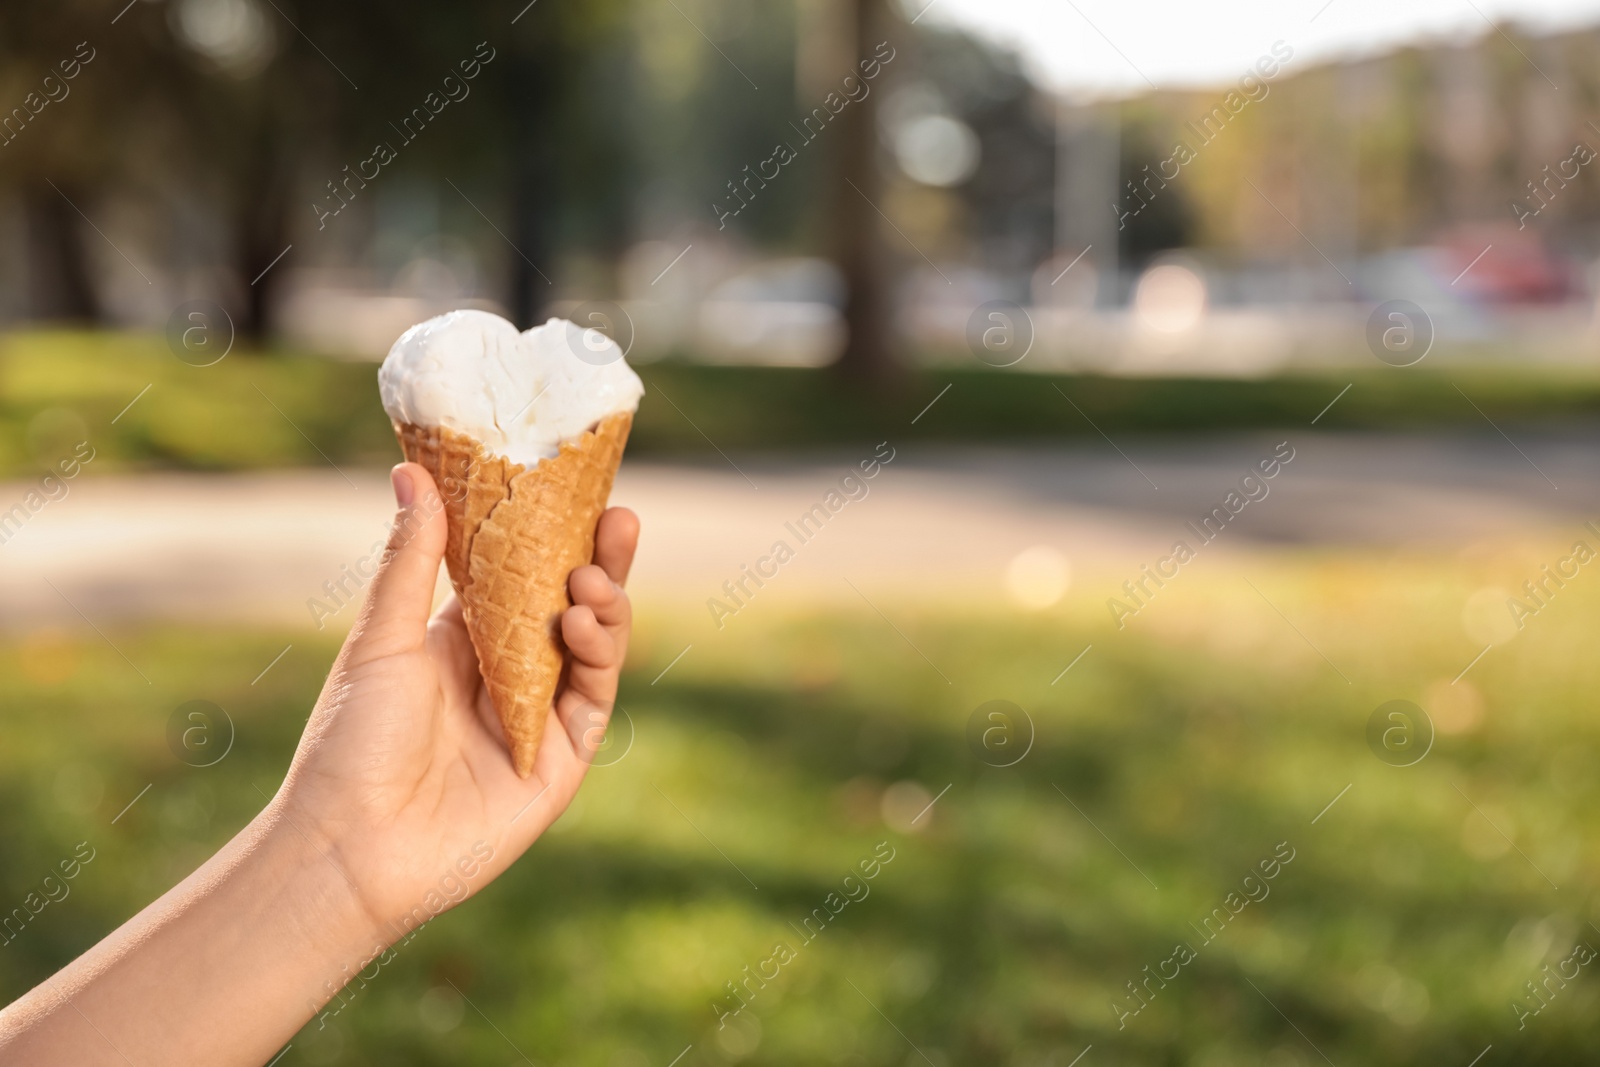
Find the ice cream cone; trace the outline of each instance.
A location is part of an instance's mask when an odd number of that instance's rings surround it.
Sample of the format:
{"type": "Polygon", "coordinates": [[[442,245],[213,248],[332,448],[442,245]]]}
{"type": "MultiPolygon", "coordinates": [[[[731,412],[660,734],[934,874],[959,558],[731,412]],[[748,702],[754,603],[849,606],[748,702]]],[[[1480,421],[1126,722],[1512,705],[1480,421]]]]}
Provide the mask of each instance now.
{"type": "Polygon", "coordinates": [[[395,429],[407,459],[429,469],[442,495],[448,528],[446,562],[493,706],[499,716],[518,776],[530,777],[563,668],[565,650],[559,632],[560,615],[571,605],[567,580],[574,569],[592,562],[596,527],[607,501],[632,423],[631,410],[606,415],[591,429],[560,443],[559,454],[528,467],[492,452],[472,436],[441,427],[395,422],[395,429]]]}

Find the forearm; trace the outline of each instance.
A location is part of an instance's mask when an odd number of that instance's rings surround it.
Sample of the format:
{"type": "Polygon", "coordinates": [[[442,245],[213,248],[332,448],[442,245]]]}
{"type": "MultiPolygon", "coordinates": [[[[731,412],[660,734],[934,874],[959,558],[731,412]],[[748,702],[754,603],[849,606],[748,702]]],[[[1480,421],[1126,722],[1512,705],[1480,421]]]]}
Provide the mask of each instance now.
{"type": "Polygon", "coordinates": [[[379,946],[376,931],[338,867],[314,844],[269,808],[197,871],[57,974],[0,1014],[0,1064],[155,1066],[174,1063],[262,1065],[328,1000],[351,968],[372,956],[379,946]]]}

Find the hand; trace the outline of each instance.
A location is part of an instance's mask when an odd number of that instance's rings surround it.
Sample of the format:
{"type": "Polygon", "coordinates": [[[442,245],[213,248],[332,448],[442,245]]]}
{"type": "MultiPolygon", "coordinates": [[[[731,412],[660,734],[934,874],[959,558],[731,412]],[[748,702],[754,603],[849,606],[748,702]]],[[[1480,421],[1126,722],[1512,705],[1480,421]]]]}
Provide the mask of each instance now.
{"type": "Polygon", "coordinates": [[[446,523],[433,481],[422,466],[403,464],[393,474],[400,511],[384,561],[312,715],[282,788],[264,811],[196,871],[46,982],[0,1012],[0,1063],[119,1067],[128,1063],[204,1063],[230,1067],[264,1063],[353,975],[394,941],[477,890],[510,865],[565,809],[577,791],[609,717],[629,636],[631,608],[622,588],[637,543],[638,519],[623,508],[606,511],[597,527],[595,559],[568,579],[573,602],[560,625],[571,658],[529,780],[516,776],[455,601],[428,620],[446,538],[446,523]]]}
{"type": "Polygon", "coordinates": [[[510,865],[568,807],[581,783],[611,714],[631,626],[631,605],[623,588],[640,532],[636,515],[620,507],[604,512],[596,531],[595,563],[575,570],[568,582],[573,604],[561,617],[561,633],[570,656],[530,779],[517,777],[455,597],[428,619],[446,540],[446,523],[433,480],[423,467],[409,463],[395,467],[392,478],[400,508],[381,568],[313,711],[285,781],[269,812],[282,820],[281,832],[300,835],[333,863],[384,945],[480,889],[510,865]]]}

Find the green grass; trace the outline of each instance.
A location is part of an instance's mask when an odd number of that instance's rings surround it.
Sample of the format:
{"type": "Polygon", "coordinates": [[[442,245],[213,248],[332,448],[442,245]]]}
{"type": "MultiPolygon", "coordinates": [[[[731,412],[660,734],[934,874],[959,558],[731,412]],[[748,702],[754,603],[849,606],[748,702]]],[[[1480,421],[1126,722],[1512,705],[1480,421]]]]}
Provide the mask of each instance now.
{"type": "MultiPolygon", "coordinates": [[[[906,640],[866,608],[797,615],[750,610],[651,684],[680,648],[673,621],[646,606],[621,700],[637,728],[627,756],[594,772],[574,810],[501,881],[425,929],[327,1028],[306,1027],[283,1064],[521,1063],[506,1038],[539,1064],[663,1066],[691,1043],[685,1064],[910,1064],[960,1064],[1068,1064],[1089,1043],[1098,1064],[1322,1064],[1466,1064],[1492,1042],[1485,1065],[1584,1063],[1599,1033],[1600,977],[1586,970],[1519,1034],[1509,1005],[1544,962],[1562,959],[1579,939],[1596,946],[1600,729],[1591,712],[1600,666],[1590,650],[1600,587],[1581,577],[1519,634],[1449,685],[1481,646],[1462,633],[1461,602],[1480,585],[1516,586],[1549,555],[1544,545],[1469,558],[1337,555],[1256,557],[1245,574],[1220,559],[1189,569],[1120,632],[1092,590],[1041,616],[966,605],[880,601],[906,640]],[[1426,759],[1406,769],[1380,763],[1363,739],[1372,709],[1394,697],[1421,701],[1444,728],[1426,759]],[[1038,728],[1032,751],[1010,770],[983,766],[965,739],[972,709],[995,698],[1025,707],[1038,728]],[[792,928],[884,840],[897,856],[820,937],[803,948],[792,928]],[[1283,841],[1296,852],[1262,899],[1205,945],[1192,928],[1283,841]],[[783,940],[799,953],[735,1023],[719,1032],[711,1004],[783,940]],[[1108,1004],[1185,940],[1199,955],[1121,1032],[1108,1004]],[[911,826],[917,805],[949,785],[936,807],[911,826]],[[1089,643],[1094,649],[1054,685],[1063,667],[1089,643]],[[1242,581],[1248,575],[1293,628],[1242,581]]],[[[0,998],[20,994],[181,877],[247,819],[276,787],[335,645],[303,634],[173,627],[109,632],[150,684],[92,631],[46,633],[0,645],[6,743],[0,750],[0,906],[11,908],[80,840],[99,850],[72,890],[0,951],[0,998]],[[165,747],[170,710],[195,697],[219,702],[238,724],[235,749],[215,768],[185,767],[165,747]],[[257,684],[250,682],[290,640],[295,648],[257,684]]]]}
{"type": "MultiPolygon", "coordinates": [[[[774,449],[907,440],[985,441],[1058,439],[1105,433],[1222,432],[1306,424],[1346,387],[1353,387],[1317,424],[1322,429],[1389,429],[1462,425],[1482,429],[1482,418],[1456,386],[1496,422],[1543,422],[1600,414],[1600,377],[1587,370],[1542,370],[1480,365],[1447,372],[1385,367],[1244,381],[1046,376],[973,367],[917,371],[887,393],[876,393],[817,370],[706,367],[670,361],[640,367],[649,391],[636,423],[629,454],[716,459],[715,447],[727,450],[774,449]],[[925,415],[917,416],[947,385],[951,387],[925,415]]],[[[234,352],[212,367],[196,368],[174,358],[160,336],[38,331],[0,336],[0,477],[30,477],[69,454],[85,436],[97,450],[90,474],[151,465],[206,470],[387,463],[399,456],[378,398],[373,364],[342,363],[295,352],[234,352]]]]}

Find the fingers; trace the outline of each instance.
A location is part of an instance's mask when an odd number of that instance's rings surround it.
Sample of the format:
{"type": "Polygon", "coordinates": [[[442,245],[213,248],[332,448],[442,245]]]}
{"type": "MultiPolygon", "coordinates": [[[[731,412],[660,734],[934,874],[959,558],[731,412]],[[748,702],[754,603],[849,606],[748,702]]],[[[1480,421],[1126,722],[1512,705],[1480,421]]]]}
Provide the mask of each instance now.
{"type": "Polygon", "coordinates": [[[571,677],[574,685],[599,686],[614,692],[618,673],[626,654],[631,627],[631,601],[621,586],[613,582],[598,565],[590,565],[574,571],[568,583],[574,605],[562,616],[563,638],[572,656],[571,677]],[[592,672],[610,672],[612,676],[607,684],[592,672]]]}
{"type": "Polygon", "coordinates": [[[585,699],[569,688],[556,703],[555,717],[576,761],[585,769],[605,746],[614,708],[614,702],[609,700],[603,702],[585,699]]]}
{"type": "Polygon", "coordinates": [[[382,561],[369,588],[367,599],[352,635],[349,651],[359,659],[373,659],[423,647],[437,578],[446,543],[446,524],[442,502],[428,470],[412,462],[396,466],[391,474],[399,510],[396,515],[382,561]]]}
{"type": "Polygon", "coordinates": [[[600,518],[596,531],[594,562],[618,585],[625,585],[632,564],[640,532],[640,523],[636,514],[627,508],[615,507],[607,510],[600,518]]]}
{"type": "Polygon", "coordinates": [[[625,658],[631,623],[631,606],[626,593],[610,581],[598,567],[590,566],[575,572],[571,583],[575,604],[564,613],[561,620],[562,638],[570,654],[567,681],[568,694],[609,708],[616,695],[621,667],[625,658]]]}
{"type": "Polygon", "coordinates": [[[575,605],[563,614],[561,622],[563,640],[572,656],[571,668],[575,675],[580,668],[616,674],[621,665],[622,657],[619,643],[611,632],[602,625],[592,609],[585,605],[575,605]]]}
{"type": "Polygon", "coordinates": [[[558,711],[570,710],[562,706],[610,709],[615,696],[631,630],[631,603],[621,584],[628,576],[640,527],[636,516],[624,507],[607,510],[597,527],[595,564],[576,569],[568,580],[573,604],[561,617],[562,638],[570,654],[566,689],[558,703],[558,711]]]}
{"type": "Polygon", "coordinates": [[[601,566],[593,564],[576,569],[569,578],[569,590],[574,604],[589,607],[602,626],[612,628],[628,624],[631,620],[631,604],[626,594],[601,566]]]}
{"type": "Polygon", "coordinates": [[[639,532],[638,518],[631,512],[621,508],[608,510],[597,525],[595,563],[575,570],[568,580],[573,605],[560,617],[561,636],[569,655],[565,682],[554,703],[553,721],[547,728],[535,761],[533,777],[524,786],[545,782],[527,803],[537,812],[543,806],[536,828],[542,829],[565,809],[606,736],[631,628],[631,604],[621,585],[629,573],[639,532]]]}

